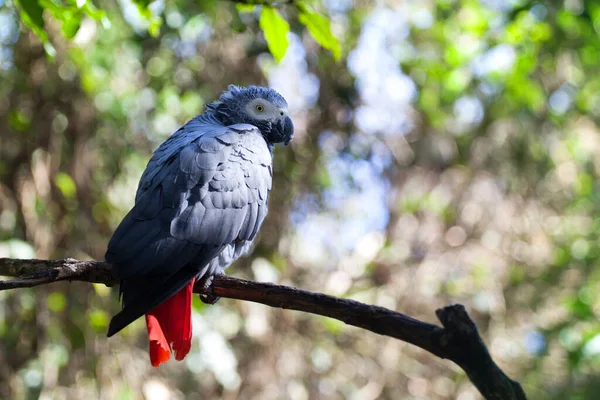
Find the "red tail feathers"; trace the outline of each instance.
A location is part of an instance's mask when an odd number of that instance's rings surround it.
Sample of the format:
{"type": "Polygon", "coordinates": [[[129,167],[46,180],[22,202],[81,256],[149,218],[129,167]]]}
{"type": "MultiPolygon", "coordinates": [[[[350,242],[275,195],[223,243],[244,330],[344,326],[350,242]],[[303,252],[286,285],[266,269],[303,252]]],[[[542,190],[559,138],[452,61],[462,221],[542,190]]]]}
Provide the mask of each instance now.
{"type": "Polygon", "coordinates": [[[192,292],[195,280],[192,280],[189,284],[167,300],[146,314],[146,321],[148,332],[149,342],[149,350],[151,362],[154,367],[158,367],[160,364],[169,360],[171,353],[171,349],[174,351],[176,360],[182,360],[187,355],[191,348],[192,330],[191,312],[192,310],[192,292]]]}

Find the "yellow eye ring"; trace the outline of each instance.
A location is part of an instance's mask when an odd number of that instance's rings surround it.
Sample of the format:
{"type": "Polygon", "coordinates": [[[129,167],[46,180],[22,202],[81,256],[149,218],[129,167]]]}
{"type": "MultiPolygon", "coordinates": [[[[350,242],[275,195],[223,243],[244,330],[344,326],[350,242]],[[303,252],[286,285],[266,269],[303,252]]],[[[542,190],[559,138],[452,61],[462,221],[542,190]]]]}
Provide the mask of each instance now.
{"type": "Polygon", "coordinates": [[[256,105],[256,110],[259,112],[263,112],[264,110],[264,106],[262,105],[256,105]]]}

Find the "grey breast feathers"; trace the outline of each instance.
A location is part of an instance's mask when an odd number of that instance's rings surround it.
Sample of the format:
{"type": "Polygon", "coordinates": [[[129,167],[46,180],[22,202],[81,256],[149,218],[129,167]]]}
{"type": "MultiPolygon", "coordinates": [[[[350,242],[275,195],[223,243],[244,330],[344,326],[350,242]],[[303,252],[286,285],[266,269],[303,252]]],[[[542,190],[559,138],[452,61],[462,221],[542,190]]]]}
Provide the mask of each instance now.
{"type": "Polygon", "coordinates": [[[173,135],[157,149],[144,172],[137,192],[135,205],[116,230],[109,244],[106,259],[114,265],[116,275],[121,279],[151,275],[167,276],[176,272],[184,265],[192,263],[207,264],[228,246],[248,248],[234,244],[253,240],[267,213],[267,203],[272,181],[272,156],[269,148],[256,127],[244,123],[225,127],[212,117],[200,116],[191,121],[173,135]]]}

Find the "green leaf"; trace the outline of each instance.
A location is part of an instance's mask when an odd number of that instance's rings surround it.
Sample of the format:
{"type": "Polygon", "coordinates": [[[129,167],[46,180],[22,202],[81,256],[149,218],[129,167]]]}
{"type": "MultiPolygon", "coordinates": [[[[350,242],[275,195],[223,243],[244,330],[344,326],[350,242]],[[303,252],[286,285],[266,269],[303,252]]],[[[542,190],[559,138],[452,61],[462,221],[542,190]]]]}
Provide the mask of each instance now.
{"type": "MultiPolygon", "coordinates": [[[[86,7],[86,1],[82,2],[78,1],[78,6],[69,3],[59,4],[51,0],[36,0],[40,8],[48,12],[58,21],[62,23],[61,29],[64,36],[68,39],[72,39],[78,31],[81,24],[83,14],[86,13],[85,8],[81,9],[76,7],[86,7]]],[[[40,38],[45,45],[46,51],[49,55],[53,55],[55,52],[54,48],[44,39],[40,38]]],[[[43,36],[47,39],[45,31],[43,36]]]]}
{"type": "Polygon", "coordinates": [[[110,22],[107,18],[105,12],[97,9],[91,0],[88,0],[83,3],[81,8],[85,13],[89,17],[95,20],[100,20],[102,23],[104,28],[109,30],[110,26],[110,22]]]}
{"type": "Polygon", "coordinates": [[[18,4],[20,5],[22,12],[21,16],[23,20],[29,27],[33,29],[38,28],[43,29],[44,25],[43,14],[43,9],[40,5],[37,0],[18,0],[18,4]],[[23,19],[23,14],[27,14],[28,20],[23,19]],[[28,25],[32,24],[33,26],[28,25]]]}
{"type": "Polygon", "coordinates": [[[237,3],[236,6],[237,11],[240,13],[252,13],[256,9],[256,5],[250,4],[245,4],[237,3]]]}
{"type": "Polygon", "coordinates": [[[298,19],[308,30],[311,35],[322,47],[331,51],[335,60],[339,60],[341,56],[341,48],[338,39],[332,35],[331,31],[330,22],[326,17],[310,9],[309,7],[302,3],[298,3],[297,8],[299,12],[298,19]]]}
{"type": "Polygon", "coordinates": [[[269,6],[263,6],[260,17],[259,24],[264,33],[268,46],[269,50],[277,62],[279,63],[286,53],[289,43],[287,35],[290,29],[288,22],[281,16],[277,10],[269,6]]]}
{"type": "Polygon", "coordinates": [[[44,29],[44,24],[43,13],[44,9],[37,0],[16,0],[21,9],[20,15],[22,22],[36,34],[42,43],[46,43],[48,40],[48,36],[44,29]]]}
{"type": "Polygon", "coordinates": [[[81,23],[81,15],[77,14],[68,17],[63,20],[62,29],[64,36],[68,39],[74,38],[78,31],[80,27],[81,23]]]}
{"type": "Polygon", "coordinates": [[[67,174],[60,171],[55,177],[55,183],[65,198],[73,198],[76,193],[76,186],[72,178],[67,174]]]}

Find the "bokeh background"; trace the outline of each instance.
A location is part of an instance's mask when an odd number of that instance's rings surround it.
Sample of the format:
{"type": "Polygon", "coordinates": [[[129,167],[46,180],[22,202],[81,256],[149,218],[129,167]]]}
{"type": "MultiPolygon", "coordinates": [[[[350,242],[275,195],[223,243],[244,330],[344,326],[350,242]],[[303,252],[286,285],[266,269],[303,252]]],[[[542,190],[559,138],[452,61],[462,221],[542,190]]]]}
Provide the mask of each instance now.
{"type": "MultiPolygon", "coordinates": [[[[0,257],[101,259],[112,231],[132,205],[137,182],[153,150],[177,128],[198,113],[230,83],[269,85],[287,97],[296,126],[296,137],[289,147],[277,148],[270,211],[251,256],[238,261],[228,272],[238,277],[281,283],[388,307],[434,323],[436,308],[458,302],[467,305],[496,361],[512,377],[520,381],[531,399],[597,399],[600,388],[600,243],[599,239],[600,105],[600,6],[593,0],[512,1],[398,0],[381,1],[323,0],[311,5],[328,18],[343,51],[339,61],[317,44],[297,18],[294,0],[278,3],[278,10],[290,24],[289,47],[280,64],[274,61],[259,25],[260,7],[239,7],[228,1],[155,0],[144,12],[129,0],[100,0],[94,5],[107,14],[97,20],[74,12],[75,28],[59,24],[49,1],[44,2],[46,45],[22,23],[14,0],[0,0],[0,257]]],[[[0,293],[0,399],[453,399],[468,400],[481,398],[458,367],[412,346],[321,317],[225,299],[210,307],[195,301],[193,349],[187,359],[154,369],[148,361],[145,327],[141,319],[112,339],[104,337],[109,319],[119,308],[116,291],[100,285],[64,283],[0,293]]]]}

